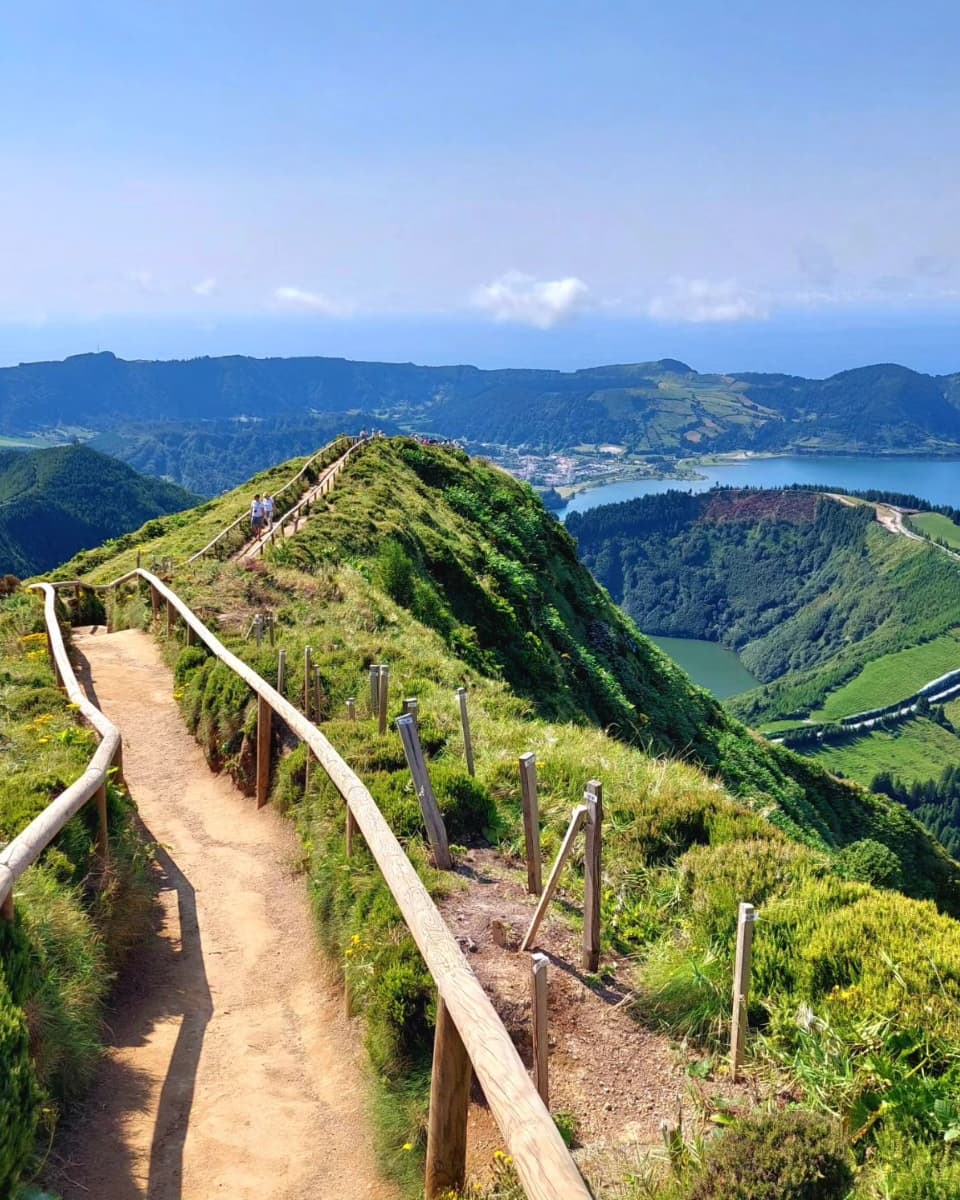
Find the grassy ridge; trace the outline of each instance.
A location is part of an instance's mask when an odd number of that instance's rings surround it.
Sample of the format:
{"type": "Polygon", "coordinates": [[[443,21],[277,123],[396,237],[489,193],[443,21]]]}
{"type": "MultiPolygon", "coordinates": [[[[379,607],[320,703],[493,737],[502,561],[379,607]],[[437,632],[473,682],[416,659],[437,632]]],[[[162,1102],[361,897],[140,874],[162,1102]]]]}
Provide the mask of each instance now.
{"type": "Polygon", "coordinates": [[[911,696],[927,683],[950,671],[960,669],[960,639],[954,631],[917,646],[888,654],[865,665],[859,674],[842,687],[827,694],[821,707],[810,714],[814,720],[833,720],[856,713],[884,707],[911,696]]]}
{"type": "MultiPolygon", "coordinates": [[[[70,822],[37,864],[22,877],[15,889],[16,918],[12,926],[0,920],[0,1194],[8,1197],[33,1169],[35,1136],[45,1143],[54,1129],[60,1109],[81,1094],[99,1055],[101,1007],[118,960],[147,924],[150,901],[144,856],[132,826],[132,807],[124,792],[112,785],[107,788],[112,856],[105,872],[95,852],[95,814],[89,805],[70,822]]],[[[0,602],[0,736],[5,750],[0,763],[0,842],[9,840],[83,772],[97,744],[92,732],[77,725],[75,714],[57,687],[48,663],[40,600],[20,591],[0,602]]]]}
{"type": "Polygon", "coordinates": [[[960,549],[960,527],[943,514],[923,512],[911,515],[909,519],[909,524],[936,541],[942,541],[952,548],[960,549]]]}
{"type": "MultiPolygon", "coordinates": [[[[176,571],[174,585],[196,608],[223,614],[221,634],[233,649],[271,679],[277,650],[241,640],[251,611],[272,609],[288,662],[287,695],[298,698],[303,647],[309,643],[321,674],[323,730],[363,777],[431,889],[451,886],[427,865],[416,803],[395,732],[379,737],[371,720],[343,721],[345,699],[365,696],[369,663],[390,664],[395,713],[404,694],[420,697],[422,738],[453,841],[483,838],[517,850],[522,835],[515,758],[530,748],[538,754],[545,854],[551,855],[587,777],[603,777],[607,802],[602,917],[604,952],[636,963],[640,1015],[717,1046],[723,1045],[737,901],[750,897],[758,906],[752,1045],[806,1106],[835,1114],[861,1164],[858,1197],[944,1194],[955,1165],[944,1136],[956,1123],[960,1029],[960,928],[933,906],[883,888],[936,892],[945,908],[956,908],[956,870],[901,807],[831,779],[815,765],[756,740],[643,639],[577,564],[566,536],[523,487],[499,473],[448,452],[400,441],[372,447],[352,462],[302,532],[265,564],[202,563],[176,571]],[[479,775],[465,776],[453,688],[469,686],[479,775]]],[[[425,1066],[433,1017],[433,991],[389,896],[363,851],[347,866],[343,852],[343,804],[315,770],[305,789],[303,753],[295,749],[278,769],[273,798],[297,822],[323,937],[357,996],[380,1096],[386,1163],[410,1172],[402,1144],[422,1141],[425,1066]]],[[[193,646],[180,652],[176,673],[184,712],[215,765],[250,783],[255,706],[224,670],[193,646]]],[[[134,596],[118,617],[145,623],[148,606],[134,596]]]]}

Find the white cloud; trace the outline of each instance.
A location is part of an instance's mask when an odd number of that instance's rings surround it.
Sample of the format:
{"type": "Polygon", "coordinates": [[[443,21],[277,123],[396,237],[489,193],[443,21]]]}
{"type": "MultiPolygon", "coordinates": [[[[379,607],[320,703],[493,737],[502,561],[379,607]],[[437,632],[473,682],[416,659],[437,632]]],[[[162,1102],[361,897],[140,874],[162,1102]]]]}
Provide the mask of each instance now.
{"type": "Polygon", "coordinates": [[[193,293],[198,296],[205,297],[209,296],[215,293],[217,289],[217,280],[213,277],[207,277],[194,285],[192,289],[193,293]]]}
{"type": "Polygon", "coordinates": [[[496,321],[526,324],[542,329],[549,329],[585,308],[589,288],[585,283],[574,276],[550,281],[540,281],[516,271],[511,271],[474,291],[472,299],[475,305],[491,314],[496,321]]]}
{"type": "Polygon", "coordinates": [[[694,323],[731,322],[765,318],[768,314],[766,306],[754,295],[738,286],[733,280],[714,282],[704,279],[689,279],[677,277],[670,281],[669,291],[654,298],[648,305],[648,315],[656,319],[694,323]]]}
{"type": "Polygon", "coordinates": [[[356,306],[342,301],[338,301],[323,294],[289,286],[274,288],[273,298],[279,304],[285,307],[311,312],[330,317],[347,317],[352,315],[356,306]]]}

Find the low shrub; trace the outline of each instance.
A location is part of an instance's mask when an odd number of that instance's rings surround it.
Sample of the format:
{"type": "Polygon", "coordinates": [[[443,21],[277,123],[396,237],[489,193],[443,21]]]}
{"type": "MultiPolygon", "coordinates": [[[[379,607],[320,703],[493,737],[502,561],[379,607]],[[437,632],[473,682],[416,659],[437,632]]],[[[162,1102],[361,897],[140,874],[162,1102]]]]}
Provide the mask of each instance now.
{"type": "Polygon", "coordinates": [[[836,1123],[829,1118],[798,1110],[788,1110],[781,1113],[762,1115],[738,1122],[707,1148],[701,1168],[688,1193],[688,1200],[844,1200],[853,1182],[851,1158],[836,1123]]]}

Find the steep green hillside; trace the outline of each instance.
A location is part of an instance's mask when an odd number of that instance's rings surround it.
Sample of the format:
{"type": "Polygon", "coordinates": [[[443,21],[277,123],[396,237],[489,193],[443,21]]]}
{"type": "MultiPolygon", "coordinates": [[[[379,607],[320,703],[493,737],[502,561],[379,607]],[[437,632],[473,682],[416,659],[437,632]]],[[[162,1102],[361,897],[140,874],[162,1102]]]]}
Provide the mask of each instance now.
{"type": "MultiPolygon", "coordinates": [[[[487,840],[514,854],[522,840],[515,761],[525,749],[537,752],[545,856],[551,856],[588,777],[603,778],[606,809],[602,914],[604,954],[634,973],[639,1015],[718,1049],[724,1044],[737,900],[758,904],[751,1047],[784,1091],[803,1106],[836,1114],[863,1169],[856,1194],[866,1200],[898,1193],[907,1170],[928,1186],[946,1186],[957,1170],[942,1135],[955,1121],[960,1051],[960,930],[952,918],[889,888],[935,897],[942,910],[960,912],[960,872],[900,805],[832,778],[815,765],[754,737],[659,653],[614,606],[576,559],[574,543],[525,486],[456,452],[401,440],[371,444],[352,461],[300,533],[255,564],[209,561],[173,566],[172,581],[238,654],[271,679],[280,646],[287,654],[286,694],[301,696],[303,648],[310,644],[320,675],[320,717],[325,734],[359,771],[435,894],[457,884],[428,865],[418,808],[395,731],[380,737],[367,715],[367,669],[373,661],[390,664],[392,716],[404,695],[419,697],[421,736],[452,841],[487,840]],[[468,685],[478,777],[466,775],[453,689],[468,685]],[[279,646],[260,646],[243,636],[255,611],[274,612],[279,646]],[[359,720],[343,719],[350,696],[358,698],[359,720]]],[[[273,800],[296,820],[324,943],[340,963],[364,1020],[385,1122],[386,1162],[406,1171],[420,1142],[433,1013],[431,985],[371,861],[361,850],[345,861],[343,803],[315,768],[307,785],[302,747],[289,753],[276,772],[273,800]]],[[[201,648],[180,646],[170,643],[183,713],[215,766],[249,782],[255,704],[201,648]]],[[[159,559],[208,541],[209,504],[192,532],[188,519],[149,541],[159,559]]],[[[150,624],[149,602],[132,592],[117,604],[114,621],[150,624]]],[[[127,567],[133,547],[110,559],[98,555],[96,578],[111,578],[127,567]]],[[[685,1158],[682,1195],[696,1196],[696,1157],[685,1158]]],[[[620,1196],[651,1196],[636,1180],[620,1196]]]]}
{"type": "Polygon", "coordinates": [[[585,563],[647,633],[712,639],[731,648],[765,685],[729,702],[729,707],[752,724],[816,715],[831,719],[893,703],[912,694],[923,683],[960,665],[958,565],[935,548],[888,533],[875,523],[873,506],[797,491],[737,491],[718,489],[697,495],[675,492],[574,514],[567,523],[585,563]]]}
{"type": "Polygon", "coordinates": [[[107,539],[136,528],[151,518],[185,509],[196,501],[196,497],[169,482],[142,477],[124,464],[83,446],[64,446],[27,452],[0,451],[0,573],[11,573],[23,578],[52,568],[86,547],[96,546],[107,539]]]}
{"type": "Polygon", "coordinates": [[[705,375],[676,360],[595,367],[573,372],[538,370],[480,370],[474,367],[352,362],[332,358],[256,359],[238,356],[177,362],[127,362],[102,353],[75,356],[62,362],[30,363],[0,370],[0,435],[71,430],[97,436],[96,445],[144,470],[162,473],[206,495],[239,482],[280,455],[304,452],[336,428],[357,432],[362,426],[428,432],[494,446],[523,446],[543,452],[612,443],[634,452],[668,454],[745,449],[863,450],[880,453],[906,449],[936,452],[960,446],[959,376],[931,377],[891,364],[859,368],[822,380],[765,374],[705,375]]]}

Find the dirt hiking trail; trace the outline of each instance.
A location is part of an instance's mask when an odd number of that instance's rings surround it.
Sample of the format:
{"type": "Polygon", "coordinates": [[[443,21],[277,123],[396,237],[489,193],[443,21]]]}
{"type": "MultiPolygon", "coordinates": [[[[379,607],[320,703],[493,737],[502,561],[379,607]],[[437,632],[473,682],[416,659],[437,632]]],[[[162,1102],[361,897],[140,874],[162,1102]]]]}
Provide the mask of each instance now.
{"type": "Polygon", "coordinates": [[[313,1200],[394,1197],[394,1189],[377,1173],[366,1118],[358,1036],[343,1016],[340,993],[326,974],[315,943],[303,878],[295,872],[298,849],[294,831],[269,808],[259,812],[225,777],[214,776],[183,724],[172,696],[173,678],[148,634],[131,630],[109,635],[100,631],[75,634],[79,672],[94,700],[122,731],[126,779],[149,834],[156,841],[161,890],[158,928],[128,960],[109,1015],[108,1048],[92,1092],[57,1144],[46,1182],[68,1200],[313,1200]]]}

